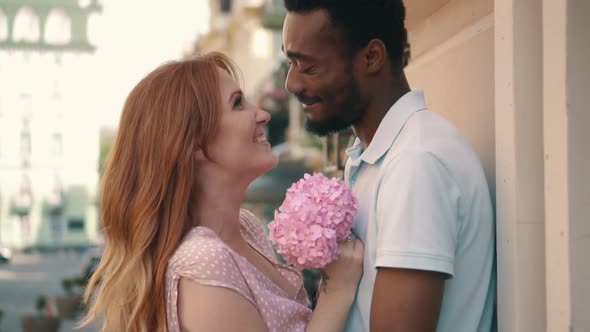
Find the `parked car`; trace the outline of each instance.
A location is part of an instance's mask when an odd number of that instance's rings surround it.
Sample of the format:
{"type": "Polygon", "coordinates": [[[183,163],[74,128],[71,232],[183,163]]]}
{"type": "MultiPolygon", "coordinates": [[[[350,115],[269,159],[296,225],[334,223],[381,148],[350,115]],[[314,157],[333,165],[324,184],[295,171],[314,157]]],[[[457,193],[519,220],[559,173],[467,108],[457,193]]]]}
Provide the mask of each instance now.
{"type": "Polygon", "coordinates": [[[9,263],[12,257],[12,252],[10,248],[0,246],[0,263],[9,263]]]}
{"type": "Polygon", "coordinates": [[[88,281],[96,269],[102,255],[103,249],[102,247],[94,247],[87,250],[82,256],[80,267],[80,276],[82,279],[84,285],[88,281]]]}

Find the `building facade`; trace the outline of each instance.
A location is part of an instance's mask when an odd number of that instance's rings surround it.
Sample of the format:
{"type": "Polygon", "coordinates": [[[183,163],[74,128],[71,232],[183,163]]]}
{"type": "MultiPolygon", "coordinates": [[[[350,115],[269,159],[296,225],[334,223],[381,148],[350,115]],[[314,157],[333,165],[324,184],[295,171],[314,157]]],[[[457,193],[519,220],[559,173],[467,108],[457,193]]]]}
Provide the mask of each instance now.
{"type": "Polygon", "coordinates": [[[95,1],[55,0],[0,0],[0,243],[10,247],[47,249],[89,246],[98,241],[96,202],[96,190],[98,178],[99,127],[88,115],[96,111],[88,101],[91,97],[89,89],[85,89],[84,69],[91,65],[94,46],[89,43],[86,32],[88,16],[100,12],[101,6],[95,1]]]}

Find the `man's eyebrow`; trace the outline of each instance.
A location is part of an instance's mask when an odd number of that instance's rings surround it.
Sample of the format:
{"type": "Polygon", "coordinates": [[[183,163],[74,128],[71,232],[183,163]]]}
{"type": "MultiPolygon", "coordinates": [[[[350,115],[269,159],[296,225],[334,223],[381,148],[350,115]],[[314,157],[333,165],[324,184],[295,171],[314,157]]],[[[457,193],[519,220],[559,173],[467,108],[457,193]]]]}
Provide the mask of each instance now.
{"type": "Polygon", "coordinates": [[[286,56],[291,59],[311,60],[313,60],[313,56],[309,55],[299,52],[289,51],[285,51],[284,46],[285,45],[281,45],[281,49],[286,56]]]}

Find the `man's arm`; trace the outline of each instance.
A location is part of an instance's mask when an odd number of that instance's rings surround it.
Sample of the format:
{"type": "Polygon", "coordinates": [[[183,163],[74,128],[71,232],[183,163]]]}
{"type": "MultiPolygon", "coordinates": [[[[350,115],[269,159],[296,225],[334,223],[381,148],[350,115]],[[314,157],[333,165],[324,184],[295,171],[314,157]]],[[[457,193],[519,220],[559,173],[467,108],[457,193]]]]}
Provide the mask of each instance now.
{"type": "Polygon", "coordinates": [[[387,268],[379,268],[376,277],[371,306],[370,327],[371,332],[379,332],[383,331],[394,332],[400,331],[407,332],[428,332],[435,331],[442,302],[445,277],[442,273],[409,269],[387,268]]]}
{"type": "Polygon", "coordinates": [[[382,181],[377,202],[377,237],[375,266],[378,270],[373,291],[370,320],[371,331],[431,332],[436,330],[439,314],[441,309],[445,280],[454,275],[454,258],[460,226],[457,209],[461,191],[446,167],[433,153],[419,151],[411,151],[400,156],[388,166],[388,170],[382,181]]]}

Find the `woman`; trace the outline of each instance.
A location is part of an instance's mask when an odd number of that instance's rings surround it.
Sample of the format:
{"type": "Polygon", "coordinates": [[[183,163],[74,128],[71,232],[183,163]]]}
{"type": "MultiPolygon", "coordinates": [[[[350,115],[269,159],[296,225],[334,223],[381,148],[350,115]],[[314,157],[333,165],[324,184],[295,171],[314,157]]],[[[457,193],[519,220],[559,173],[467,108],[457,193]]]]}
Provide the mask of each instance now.
{"type": "Polygon", "coordinates": [[[236,71],[227,58],[219,54],[211,54],[190,60],[168,63],[153,71],[134,88],[125,104],[115,145],[103,180],[102,219],[106,244],[103,257],[87,288],[85,298],[91,303],[85,323],[102,318],[104,331],[342,331],[361,274],[363,246],[358,240],[340,244],[342,253],[338,260],[325,268],[330,277],[329,289],[320,295],[315,311],[311,313],[299,271],[278,263],[258,221],[251,213],[239,207],[249,183],[278,164],[265,137],[263,127],[269,120],[269,114],[256,108],[246,100],[236,84],[236,71]]]}

